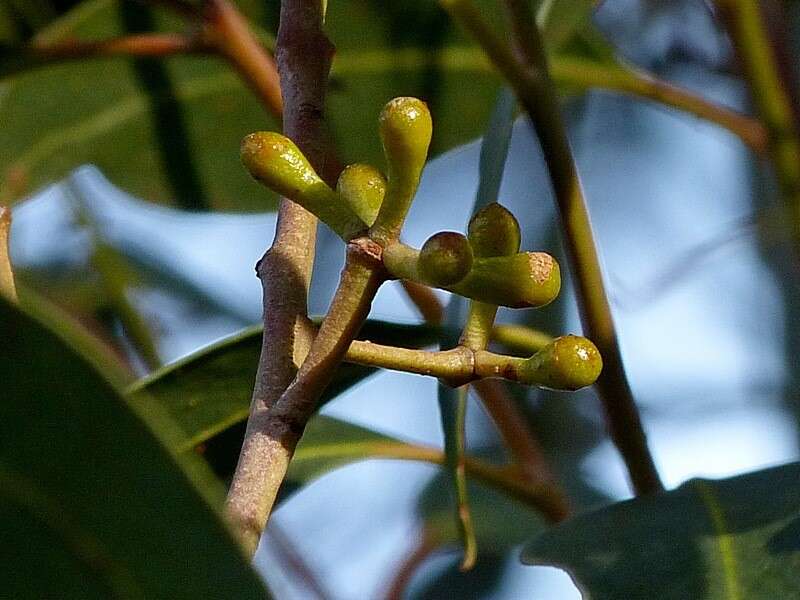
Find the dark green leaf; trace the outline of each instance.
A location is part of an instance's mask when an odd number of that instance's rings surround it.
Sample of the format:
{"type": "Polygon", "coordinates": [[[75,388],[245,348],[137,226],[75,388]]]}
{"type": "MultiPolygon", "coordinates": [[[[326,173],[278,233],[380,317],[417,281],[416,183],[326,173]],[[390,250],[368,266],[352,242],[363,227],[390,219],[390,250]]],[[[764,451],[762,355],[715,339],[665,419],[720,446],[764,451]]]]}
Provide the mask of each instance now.
{"type": "Polygon", "coordinates": [[[527,546],[523,553],[524,563],[556,565],[568,570],[581,588],[594,600],[683,599],[771,599],[800,597],[800,462],[724,480],[691,480],[673,491],[620,503],[575,518],[546,532],[527,546]]]}
{"type": "MultiPolygon", "coordinates": [[[[255,326],[223,339],[155,372],[137,383],[129,391],[132,402],[146,412],[154,405],[167,411],[182,429],[186,437],[179,450],[188,450],[247,418],[261,346],[261,326],[255,326]]],[[[437,340],[440,332],[436,327],[394,324],[378,321],[367,321],[359,337],[378,343],[419,347],[429,345],[437,340]]],[[[376,371],[376,369],[358,365],[344,364],[339,367],[332,383],[325,392],[323,402],[330,400],[376,371]]]]}
{"type": "Polygon", "coordinates": [[[0,300],[0,390],[0,527],[4,533],[0,575],[4,595],[16,598],[72,597],[179,598],[229,597],[264,598],[266,591],[211,506],[213,492],[221,493],[217,483],[196,464],[187,472],[153,434],[153,426],[161,436],[169,437],[169,423],[150,413],[148,426],[93,367],[36,319],[0,300]]]}

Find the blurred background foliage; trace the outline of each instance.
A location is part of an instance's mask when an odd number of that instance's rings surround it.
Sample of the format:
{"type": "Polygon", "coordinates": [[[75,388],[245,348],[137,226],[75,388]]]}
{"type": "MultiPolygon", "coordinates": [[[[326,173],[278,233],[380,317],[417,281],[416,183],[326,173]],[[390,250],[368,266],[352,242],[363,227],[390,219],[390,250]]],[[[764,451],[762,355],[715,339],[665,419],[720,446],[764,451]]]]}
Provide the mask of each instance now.
{"type": "MultiPolygon", "coordinates": [[[[260,321],[260,287],[251,269],[273,236],[275,198],[251,180],[237,159],[240,139],[252,130],[280,128],[225,62],[212,56],[179,56],[162,59],[110,57],[39,65],[19,52],[20,44],[75,39],[92,40],[145,31],[185,31],[185,22],[161,5],[125,0],[1,0],[0,13],[0,203],[14,206],[11,253],[22,303],[53,325],[96,338],[98,362],[113,363],[127,384],[143,375],[130,402],[142,416],[166,407],[175,430],[167,447],[226,481],[235,465],[257,360],[258,330],[240,331],[260,321]],[[229,334],[215,349],[168,367],[163,367],[229,334]]],[[[793,234],[772,216],[780,202],[771,169],[730,132],[677,110],[581,84],[581,77],[558,77],[573,145],[603,257],[625,358],[658,466],[670,489],[695,476],[723,477],[797,459],[800,432],[798,282],[793,234]]],[[[518,564],[519,545],[544,529],[532,510],[473,479],[472,507],[479,543],[479,565],[469,574],[458,573],[457,539],[448,487],[436,467],[415,462],[384,460],[360,462],[410,443],[441,447],[434,381],[344,365],[300,448],[280,506],[255,562],[277,597],[364,598],[383,594],[407,558],[421,563],[407,585],[408,598],[577,598],[579,593],[562,571],[518,564]],[[325,590],[310,582],[305,569],[315,572],[325,590]],[[292,562],[291,546],[304,559],[292,562]]],[[[330,0],[326,28],[336,47],[326,119],[341,162],[382,164],[375,119],[386,99],[411,94],[428,101],[435,123],[432,156],[404,235],[416,246],[439,229],[464,230],[478,183],[478,144],[502,83],[479,52],[432,1],[414,0],[388,4],[377,0],[330,0]]],[[[752,112],[728,39],[702,0],[606,0],[592,13],[588,2],[555,1],[546,34],[555,72],[602,66],[608,76],[643,69],[733,109],[752,112]]],[[[603,420],[591,390],[568,395],[510,386],[578,512],[630,497],[622,468],[605,434],[603,420]]],[[[499,199],[523,224],[523,248],[550,251],[566,266],[549,184],[536,139],[523,119],[516,122],[499,199]]],[[[366,339],[424,347],[438,339],[392,283],[379,293],[366,339]]],[[[561,298],[541,311],[501,311],[501,321],[526,323],[553,334],[581,330],[568,278],[561,298]]],[[[342,243],[322,227],[310,303],[313,314],[324,314],[342,263],[342,243]]],[[[506,458],[490,419],[471,401],[468,415],[470,451],[498,463],[506,458]]],[[[276,32],[278,1],[237,1],[269,48],[276,32]]],[[[799,51],[800,5],[784,1],[783,46],[799,51]]],[[[488,18],[497,20],[496,2],[480,2],[488,18]]],[[[31,361],[30,378],[49,367],[31,361]]],[[[198,487],[216,486],[206,473],[198,487]]]]}

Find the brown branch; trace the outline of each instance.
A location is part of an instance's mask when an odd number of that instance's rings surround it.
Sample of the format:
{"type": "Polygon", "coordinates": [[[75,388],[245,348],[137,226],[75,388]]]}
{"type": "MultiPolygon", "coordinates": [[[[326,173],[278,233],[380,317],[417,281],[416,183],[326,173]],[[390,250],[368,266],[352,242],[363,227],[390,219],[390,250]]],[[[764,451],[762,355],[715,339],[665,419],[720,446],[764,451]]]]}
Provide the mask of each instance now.
{"type": "Polygon", "coordinates": [[[410,280],[400,279],[400,283],[406,294],[425,321],[431,325],[441,325],[444,315],[444,310],[442,305],[433,289],[425,285],[410,280]]]}
{"type": "Polygon", "coordinates": [[[292,571],[308,590],[312,592],[317,599],[322,600],[327,600],[331,597],[317,576],[299,552],[289,537],[277,523],[273,521],[270,527],[269,534],[269,538],[273,541],[278,558],[282,561],[287,568],[292,571]]]}
{"type": "Polygon", "coordinates": [[[551,522],[558,522],[567,518],[571,511],[569,499],[554,476],[542,449],[517,406],[502,382],[495,380],[485,379],[476,381],[472,384],[498,429],[526,481],[538,484],[544,484],[551,488],[551,512],[545,515],[551,522]]]}
{"type": "Polygon", "coordinates": [[[13,302],[17,302],[17,296],[12,267],[9,252],[9,242],[12,216],[11,209],[0,205],[0,295],[5,297],[13,302]]]}
{"type": "Polygon", "coordinates": [[[210,53],[213,49],[202,36],[171,33],[149,33],[147,34],[135,34],[99,41],[66,40],[55,42],[35,41],[28,45],[18,49],[15,59],[20,68],[41,66],[48,63],[89,58],[98,58],[116,56],[163,57],[178,54],[210,53]]]}
{"type": "MultiPolygon", "coordinates": [[[[227,500],[227,513],[247,549],[254,552],[274,499],[265,498],[266,490],[278,491],[288,459],[279,469],[269,460],[272,455],[285,456],[286,449],[281,442],[283,427],[276,431],[276,423],[268,418],[270,410],[295,377],[294,357],[301,349],[296,347],[296,329],[307,315],[307,294],[314,254],[317,219],[292,201],[284,199],[281,203],[273,245],[260,261],[257,270],[264,292],[264,333],[250,416],[240,457],[227,500]]],[[[327,82],[334,48],[322,31],[321,3],[317,0],[282,0],[277,44],[277,64],[281,77],[284,106],[283,115],[284,133],[295,142],[318,172],[324,173],[325,158],[322,119],[327,82]]]]}
{"type": "Polygon", "coordinates": [[[437,548],[438,544],[434,537],[429,533],[425,527],[422,527],[414,544],[409,553],[404,558],[400,564],[399,568],[392,579],[385,594],[385,600],[402,600],[405,591],[419,567],[426,561],[437,548]]]}
{"type": "MultiPolygon", "coordinates": [[[[280,120],[283,112],[283,107],[280,78],[274,61],[253,33],[246,19],[229,0],[207,0],[204,14],[208,40],[221,55],[228,59],[270,112],[280,120]]],[[[311,157],[303,146],[298,145],[311,160],[311,157]]],[[[323,78],[327,79],[327,71],[323,78]]]]}

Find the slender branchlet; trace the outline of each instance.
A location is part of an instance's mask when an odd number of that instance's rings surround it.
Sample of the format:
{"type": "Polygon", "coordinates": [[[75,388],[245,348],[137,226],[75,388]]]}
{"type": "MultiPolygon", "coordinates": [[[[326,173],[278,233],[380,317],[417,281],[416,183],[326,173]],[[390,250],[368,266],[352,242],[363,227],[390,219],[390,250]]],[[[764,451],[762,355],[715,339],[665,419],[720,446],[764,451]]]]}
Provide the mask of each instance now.
{"type": "Polygon", "coordinates": [[[464,346],[458,346],[450,350],[434,351],[401,348],[362,341],[353,341],[345,356],[345,361],[366,365],[436,377],[455,387],[483,378],[497,377],[530,385],[562,391],[573,391],[593,384],[602,370],[602,358],[592,342],[580,336],[568,335],[557,338],[530,358],[511,357],[483,350],[474,351],[464,346]]]}

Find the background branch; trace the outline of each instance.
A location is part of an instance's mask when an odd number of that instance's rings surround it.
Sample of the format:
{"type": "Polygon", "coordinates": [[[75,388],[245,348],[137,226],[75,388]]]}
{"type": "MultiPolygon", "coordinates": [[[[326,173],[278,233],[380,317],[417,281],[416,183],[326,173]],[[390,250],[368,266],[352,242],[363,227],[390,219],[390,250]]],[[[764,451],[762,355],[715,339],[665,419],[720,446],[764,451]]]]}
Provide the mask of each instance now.
{"type": "MultiPolygon", "coordinates": [[[[512,86],[535,128],[551,178],[562,223],[562,230],[574,273],[580,311],[586,335],[596,344],[603,358],[604,368],[595,385],[605,410],[610,435],[627,466],[634,489],[640,494],[659,491],[663,488],[648,447],[639,415],[626,376],[586,205],[560,113],[560,106],[548,70],[546,58],[538,30],[534,27],[517,28],[518,33],[523,30],[532,32],[531,39],[514,39],[519,56],[534,58],[533,62],[522,63],[484,21],[480,11],[468,0],[443,0],[442,4],[472,35],[512,86]]],[[[520,19],[533,20],[528,3],[523,0],[506,0],[512,23],[520,19]]]]}

